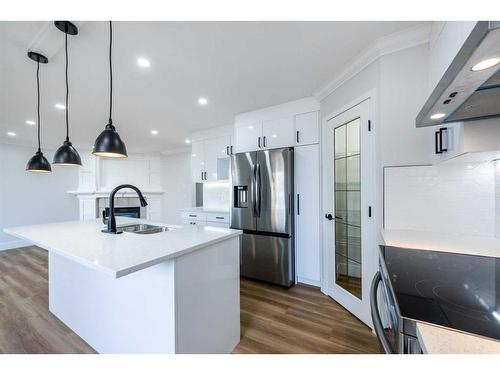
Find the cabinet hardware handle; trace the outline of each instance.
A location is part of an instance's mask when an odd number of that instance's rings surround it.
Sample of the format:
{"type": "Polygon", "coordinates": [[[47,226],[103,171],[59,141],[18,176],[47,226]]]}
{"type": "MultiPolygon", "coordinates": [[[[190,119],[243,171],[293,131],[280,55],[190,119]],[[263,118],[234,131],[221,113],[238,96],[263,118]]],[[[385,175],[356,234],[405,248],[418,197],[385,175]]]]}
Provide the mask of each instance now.
{"type": "Polygon", "coordinates": [[[203,172],[201,172],[201,180],[203,180],[203,172]]]}
{"type": "Polygon", "coordinates": [[[261,148],[261,138],[259,135],[258,140],[258,148],[261,148]]]}
{"type": "Polygon", "coordinates": [[[436,131],[435,134],[435,154],[440,154],[443,152],[440,149],[439,143],[440,137],[440,131],[436,131]]]}
{"type": "Polygon", "coordinates": [[[233,147],[231,144],[230,149],[230,153],[232,156],[233,152],[233,147]]]}
{"type": "Polygon", "coordinates": [[[207,172],[204,172],[204,179],[207,180],[207,172]]]}
{"type": "Polygon", "coordinates": [[[189,217],[197,217],[197,215],[190,214],[189,217]]]}
{"type": "Polygon", "coordinates": [[[263,146],[266,147],[266,136],[264,136],[263,139],[263,146]]]}
{"type": "Polygon", "coordinates": [[[325,218],[331,221],[332,219],[333,221],[333,217],[332,214],[328,213],[330,214],[325,214],[325,218]]]}
{"type": "Polygon", "coordinates": [[[296,143],[300,143],[299,138],[299,131],[296,131],[296,143]]]}
{"type": "Polygon", "coordinates": [[[224,217],[216,216],[216,219],[222,219],[223,221],[224,217]]]}
{"type": "MultiPolygon", "coordinates": [[[[447,147],[445,149],[443,146],[443,132],[446,136],[447,134],[447,128],[441,128],[439,129],[440,147],[440,151],[442,152],[446,152],[448,151],[447,147]]],[[[445,145],[447,146],[447,144],[445,145]]]]}
{"type": "Polygon", "coordinates": [[[226,154],[229,155],[230,154],[229,150],[229,146],[227,146],[226,149],[226,154]]]}
{"type": "Polygon", "coordinates": [[[297,215],[300,215],[300,194],[297,194],[297,215]]]}
{"type": "Polygon", "coordinates": [[[373,207],[369,206],[368,211],[368,216],[371,217],[372,217],[372,208],[373,207]]]}

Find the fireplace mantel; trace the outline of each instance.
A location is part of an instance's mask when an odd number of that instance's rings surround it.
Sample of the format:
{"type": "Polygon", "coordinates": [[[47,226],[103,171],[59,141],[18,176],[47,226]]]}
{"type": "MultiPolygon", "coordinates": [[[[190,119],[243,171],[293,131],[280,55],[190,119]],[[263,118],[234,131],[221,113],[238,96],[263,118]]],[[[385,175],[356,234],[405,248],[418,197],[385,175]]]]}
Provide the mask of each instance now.
{"type": "MultiPolygon", "coordinates": [[[[161,220],[161,195],[165,192],[161,189],[160,178],[160,154],[143,154],[131,155],[126,159],[115,160],[115,159],[98,158],[89,153],[82,157],[82,165],[79,169],[79,183],[77,189],[66,192],[73,195],[79,200],[80,220],[94,220],[99,217],[103,204],[108,205],[109,196],[114,187],[124,183],[128,183],[137,186],[141,191],[148,201],[148,207],[144,210],[146,219],[153,220],[161,220]]],[[[123,188],[115,196],[117,204],[128,199],[137,198],[137,194],[132,190],[123,188]]]]}

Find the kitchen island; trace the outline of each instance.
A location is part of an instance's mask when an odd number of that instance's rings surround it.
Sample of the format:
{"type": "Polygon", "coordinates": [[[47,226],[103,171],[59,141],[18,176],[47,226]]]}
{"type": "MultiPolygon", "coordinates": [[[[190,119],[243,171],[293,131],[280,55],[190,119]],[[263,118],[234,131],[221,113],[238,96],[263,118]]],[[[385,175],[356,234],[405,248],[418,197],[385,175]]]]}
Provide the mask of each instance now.
{"type": "Polygon", "coordinates": [[[18,227],[5,229],[6,233],[30,242],[49,251],[49,310],[83,339],[99,353],[230,353],[240,339],[239,280],[239,248],[241,231],[207,226],[172,226],[135,219],[117,217],[117,226],[138,223],[160,226],[168,229],[157,233],[143,234],[128,232],[120,234],[107,234],[100,231],[105,227],[101,221],[77,221],[18,227]]]}

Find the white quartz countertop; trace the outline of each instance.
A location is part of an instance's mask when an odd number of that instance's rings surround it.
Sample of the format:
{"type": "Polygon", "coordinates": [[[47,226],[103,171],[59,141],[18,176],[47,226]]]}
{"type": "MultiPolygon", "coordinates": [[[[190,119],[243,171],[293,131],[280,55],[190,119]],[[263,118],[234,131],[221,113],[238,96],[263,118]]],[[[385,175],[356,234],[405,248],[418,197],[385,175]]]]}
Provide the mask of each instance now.
{"type": "Polygon", "coordinates": [[[428,324],[417,322],[417,335],[424,353],[433,354],[500,354],[500,342],[495,340],[476,336],[428,324]]]}
{"type": "Polygon", "coordinates": [[[495,237],[471,236],[437,233],[423,231],[403,230],[383,230],[382,234],[385,245],[397,247],[427,250],[440,251],[475,255],[495,257],[500,257],[500,239],[495,237]]]}
{"type": "Polygon", "coordinates": [[[137,223],[145,223],[176,228],[174,230],[151,234],[138,234],[125,232],[121,234],[108,234],[100,232],[105,227],[100,219],[93,221],[75,221],[17,227],[3,229],[6,233],[28,241],[38,246],[66,257],[86,266],[105,272],[114,277],[118,278],[165,261],[233,237],[239,236],[242,232],[238,230],[216,227],[204,226],[175,226],[139,219],[116,217],[117,225],[137,223]]]}
{"type": "Polygon", "coordinates": [[[186,208],[179,210],[182,212],[190,212],[209,213],[222,213],[229,214],[229,209],[218,209],[214,208],[196,207],[192,207],[190,208],[186,208]]]}

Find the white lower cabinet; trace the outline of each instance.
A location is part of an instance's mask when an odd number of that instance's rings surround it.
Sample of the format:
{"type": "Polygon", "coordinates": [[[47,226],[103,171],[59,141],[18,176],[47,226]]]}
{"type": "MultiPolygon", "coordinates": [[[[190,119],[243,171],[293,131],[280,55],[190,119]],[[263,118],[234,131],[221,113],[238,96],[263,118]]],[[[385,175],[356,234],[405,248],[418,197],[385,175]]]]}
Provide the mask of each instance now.
{"type": "Polygon", "coordinates": [[[295,205],[295,231],[296,273],[297,281],[311,285],[320,286],[320,181],[319,144],[296,147],[294,155],[295,205]]]}
{"type": "Polygon", "coordinates": [[[204,225],[218,227],[222,227],[229,228],[229,213],[225,212],[202,212],[194,210],[192,211],[186,210],[181,212],[182,224],[191,225],[204,225]]]}

